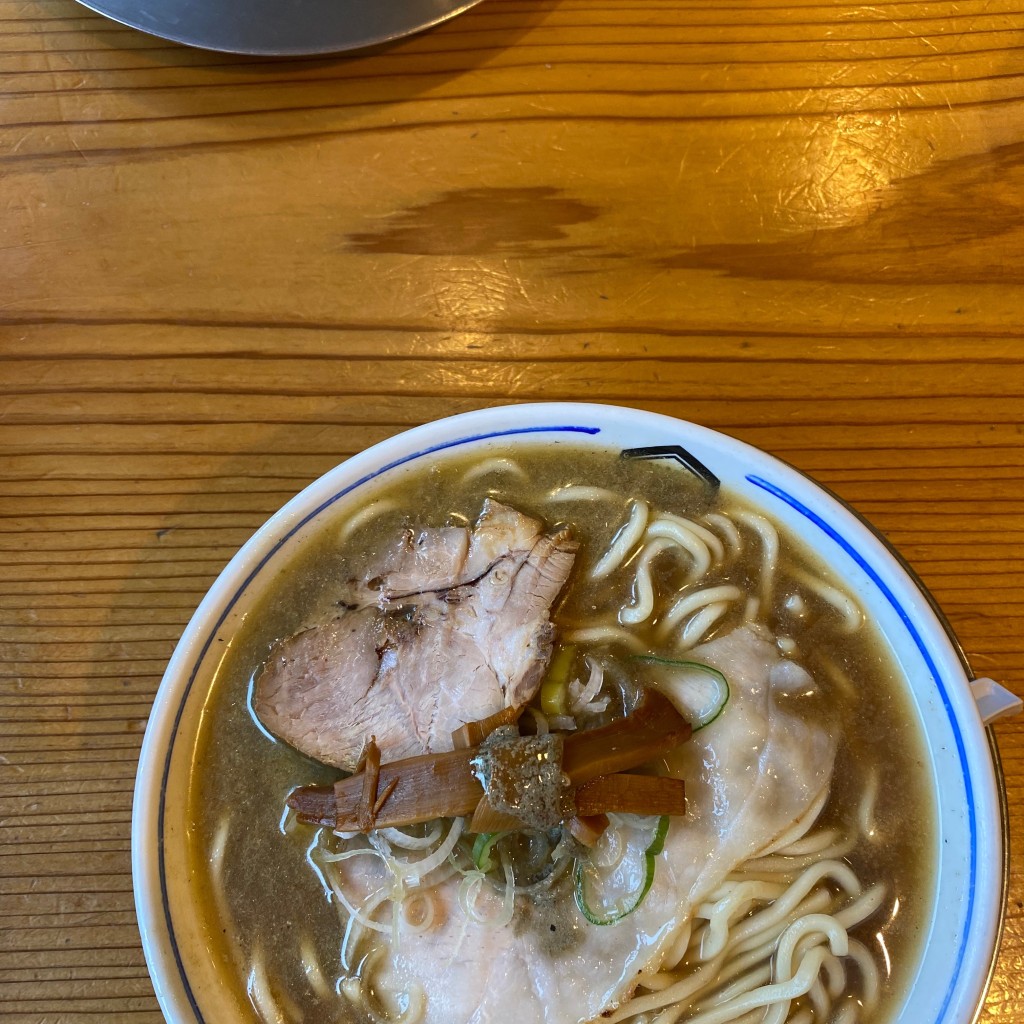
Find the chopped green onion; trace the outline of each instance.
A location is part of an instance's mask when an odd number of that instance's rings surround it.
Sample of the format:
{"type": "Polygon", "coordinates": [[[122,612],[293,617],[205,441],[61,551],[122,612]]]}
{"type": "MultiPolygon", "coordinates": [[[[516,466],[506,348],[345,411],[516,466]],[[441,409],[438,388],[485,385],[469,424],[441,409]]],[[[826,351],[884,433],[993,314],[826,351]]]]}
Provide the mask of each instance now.
{"type": "Polygon", "coordinates": [[[694,732],[704,728],[719,717],[730,698],[730,688],[726,677],[719,671],[708,665],[693,661],[665,659],[651,655],[639,655],[632,659],[643,663],[681,669],[689,669],[708,676],[712,682],[708,687],[697,686],[693,680],[688,682],[678,678],[665,680],[666,688],[670,691],[667,695],[676,697],[692,716],[691,725],[694,732]]]}
{"type": "Polygon", "coordinates": [[[583,861],[577,861],[575,873],[575,897],[578,908],[588,922],[595,925],[604,926],[615,924],[636,910],[646,897],[653,883],[655,870],[655,858],[663,851],[670,820],[668,815],[664,815],[659,818],[658,824],[651,842],[644,852],[644,878],[643,883],[637,895],[625,908],[611,911],[607,916],[602,917],[589,906],[585,890],[583,861]]]}
{"type": "Polygon", "coordinates": [[[472,850],[472,859],[477,869],[486,873],[490,871],[496,866],[491,856],[491,851],[497,841],[507,834],[506,832],[497,832],[495,833],[482,833],[476,836],[472,850]]]}
{"type": "Polygon", "coordinates": [[[568,690],[569,674],[575,660],[576,650],[575,645],[568,645],[559,649],[552,659],[541,687],[541,710],[548,716],[566,715],[568,711],[568,690]]]}

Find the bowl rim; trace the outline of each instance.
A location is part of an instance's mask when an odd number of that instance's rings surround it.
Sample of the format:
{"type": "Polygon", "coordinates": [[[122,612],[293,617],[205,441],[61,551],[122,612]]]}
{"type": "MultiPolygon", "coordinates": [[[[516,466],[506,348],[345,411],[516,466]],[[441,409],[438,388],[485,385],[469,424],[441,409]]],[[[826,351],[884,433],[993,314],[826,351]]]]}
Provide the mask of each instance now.
{"type": "MultiPolygon", "coordinates": [[[[160,683],[140,753],[133,804],[131,848],[134,898],[146,961],[162,1011],[169,1021],[205,1020],[193,997],[175,940],[163,869],[166,780],[180,720],[205,654],[232,605],[289,538],[323,512],[327,506],[377,476],[415,458],[475,442],[559,429],[589,436],[603,432],[601,427],[578,426],[590,419],[613,427],[620,419],[634,425],[645,422],[695,437],[745,460],[755,469],[781,468],[799,480],[801,486],[815,492],[850,516],[905,576],[912,590],[923,598],[968,681],[975,677],[956,635],[927,587],[885,536],[846,501],[806,473],[774,455],[720,431],[683,420],[629,407],[583,403],[525,403],[492,407],[435,420],[388,437],[327,471],[272,514],[235,554],[207,592],[183,632],[160,683]],[[161,948],[160,911],[169,932],[179,978],[167,975],[167,948],[161,948]],[[154,822],[160,901],[154,902],[152,851],[154,822]],[[210,629],[210,619],[233,589],[236,593],[210,629]],[[194,1017],[182,1017],[181,981],[194,1017]],[[506,424],[503,429],[481,430],[487,425],[506,424]],[[187,679],[181,673],[191,662],[194,666],[187,679]],[[408,449],[403,457],[388,457],[408,449]]],[[[996,805],[999,828],[987,840],[999,848],[1001,869],[994,920],[984,921],[990,952],[983,964],[974,953],[970,989],[978,995],[967,1016],[955,1018],[967,1024],[980,1016],[995,967],[1005,919],[1009,871],[1006,785],[992,728],[983,731],[988,751],[986,782],[996,805]]],[[[965,722],[964,712],[950,707],[949,713],[957,728],[977,724],[965,722]]],[[[772,486],[755,472],[746,478],[771,494],[772,486]]],[[[952,1021],[946,1015],[956,978],[937,1020],[952,1021]]],[[[962,961],[973,919],[969,913],[964,929],[962,961]]],[[[976,738],[971,749],[979,756],[981,745],[976,738]]]]}

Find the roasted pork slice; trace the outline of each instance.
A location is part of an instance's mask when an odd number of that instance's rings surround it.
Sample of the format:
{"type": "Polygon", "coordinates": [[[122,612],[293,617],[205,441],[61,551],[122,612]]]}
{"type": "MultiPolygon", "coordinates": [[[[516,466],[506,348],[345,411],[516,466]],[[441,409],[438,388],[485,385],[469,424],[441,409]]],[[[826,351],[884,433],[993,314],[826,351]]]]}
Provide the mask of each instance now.
{"type": "Polygon", "coordinates": [[[395,602],[432,592],[446,592],[463,585],[475,583],[504,558],[517,555],[525,558],[543,538],[542,523],[488,497],[473,530],[456,527],[405,531],[395,546],[385,555],[381,569],[368,586],[377,590],[380,602],[395,602]]]}
{"type": "Polygon", "coordinates": [[[406,531],[368,581],[350,588],[345,600],[350,603],[329,622],[307,629],[278,645],[255,683],[254,709],[268,730],[314,759],[349,770],[354,769],[365,740],[372,735],[387,761],[452,749],[451,733],[464,724],[528,702],[536,692],[549,660],[554,635],[548,612],[570,573],[577,545],[567,530],[545,535],[541,523],[488,498],[475,527],[406,531]]]}
{"type": "MultiPolygon", "coordinates": [[[[502,894],[487,887],[475,910],[483,919],[469,918],[460,894],[461,877],[450,877],[428,890],[434,913],[429,927],[415,928],[399,913],[394,931],[389,926],[374,936],[387,950],[374,981],[376,992],[421,994],[423,1001],[422,1024],[538,1024],[557,1020],[578,1024],[599,1020],[627,1002],[641,975],[656,971],[685,930],[695,908],[717,888],[729,872],[767,847],[807,812],[830,784],[836,745],[827,725],[807,722],[791,698],[794,680],[804,695],[815,690],[813,681],[798,665],[781,659],[777,647],[752,629],[744,627],[692,650],[691,657],[728,674],[732,696],[723,714],[679,747],[670,767],[687,779],[687,816],[672,822],[657,860],[651,889],[637,909],[617,925],[599,927],[585,920],[568,892],[555,900],[517,895],[512,925],[494,928],[486,919],[502,894]]],[[[357,907],[394,882],[386,862],[376,857],[356,857],[337,865],[341,888],[357,907]]],[[[651,833],[627,830],[625,863],[641,862],[651,833]]]]}

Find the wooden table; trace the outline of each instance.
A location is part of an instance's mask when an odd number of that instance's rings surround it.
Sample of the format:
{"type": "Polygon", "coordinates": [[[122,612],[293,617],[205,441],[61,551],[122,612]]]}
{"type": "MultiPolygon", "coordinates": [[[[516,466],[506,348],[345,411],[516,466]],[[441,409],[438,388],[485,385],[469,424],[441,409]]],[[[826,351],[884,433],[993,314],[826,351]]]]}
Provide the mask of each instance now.
{"type": "MultiPolygon", "coordinates": [[[[1024,690],[1020,589],[1024,578],[1024,1],[1008,0],[782,3],[777,0],[491,0],[432,32],[355,57],[277,61],[192,52],[113,25],[67,0],[0,0],[0,651],[0,1019],[10,1024],[160,1021],[133,915],[129,858],[130,806],[138,748],[162,669],[195,605],[236,548],[286,498],[346,456],[413,423],[485,405],[543,399],[585,399],[634,405],[695,420],[761,446],[814,475],[862,510],[899,546],[945,607],[978,672],[1024,690]]],[[[1024,1022],[1024,875],[1016,850],[1005,935],[983,1021],[1024,1022]]],[[[1015,842],[1024,837],[1024,720],[998,727],[1015,842]]]]}

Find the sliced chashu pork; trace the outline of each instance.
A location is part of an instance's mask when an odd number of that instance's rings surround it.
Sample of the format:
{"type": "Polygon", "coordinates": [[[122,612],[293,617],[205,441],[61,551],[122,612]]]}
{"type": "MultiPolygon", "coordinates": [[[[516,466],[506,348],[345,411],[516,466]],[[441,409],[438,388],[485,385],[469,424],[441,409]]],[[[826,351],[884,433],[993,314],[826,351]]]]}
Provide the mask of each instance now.
{"type": "Polygon", "coordinates": [[[317,760],[352,770],[367,738],[374,735],[386,761],[451,749],[451,733],[465,722],[486,718],[505,707],[525,705],[535,694],[550,657],[553,635],[548,611],[571,571],[577,544],[566,531],[545,535],[541,523],[488,498],[474,528],[427,529],[403,534],[368,583],[357,585],[346,597],[352,605],[324,624],[301,632],[277,646],[257,680],[253,708],[268,730],[317,760]]]}
{"type": "MultiPolygon", "coordinates": [[[[810,726],[779,704],[777,692],[813,686],[809,676],[746,626],[692,651],[690,657],[718,668],[729,678],[732,698],[720,718],[696,734],[684,748],[680,770],[687,783],[687,817],[672,820],[663,852],[657,859],[653,887],[639,909],[616,925],[598,927],[585,921],[568,894],[557,909],[520,904],[511,926],[493,929],[468,921],[458,904],[458,876],[434,888],[434,926],[422,933],[411,935],[401,923],[396,944],[390,934],[373,936],[389,946],[376,990],[398,993],[421,987],[426,999],[425,1024],[541,1024],[591,1021],[628,999],[641,970],[655,969],[697,906],[719,885],[727,873],[768,845],[807,810],[830,782],[835,749],[827,726],[810,726]]],[[[342,867],[344,886],[356,901],[377,890],[387,879],[377,858],[350,858],[342,867]]],[[[649,834],[635,833],[637,847],[649,841],[649,834]]]]}

